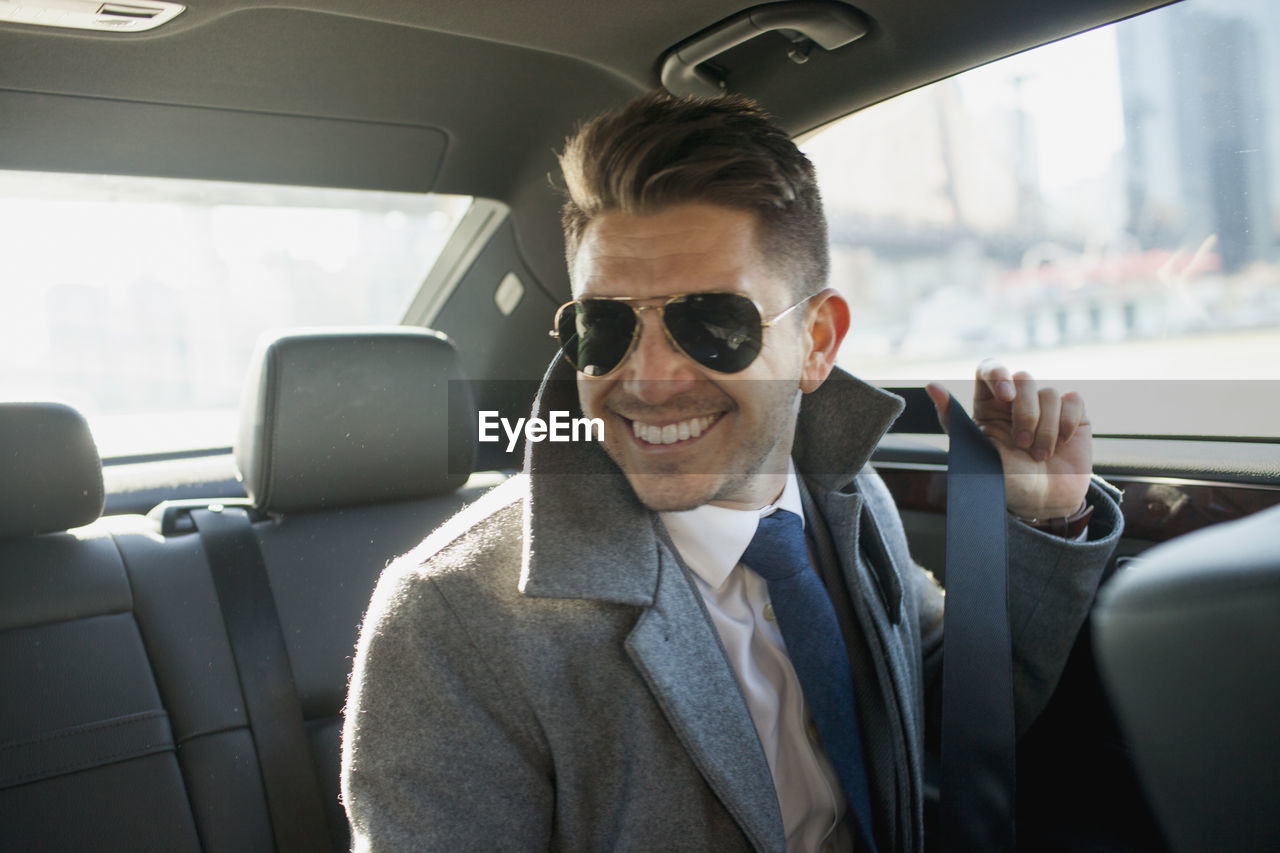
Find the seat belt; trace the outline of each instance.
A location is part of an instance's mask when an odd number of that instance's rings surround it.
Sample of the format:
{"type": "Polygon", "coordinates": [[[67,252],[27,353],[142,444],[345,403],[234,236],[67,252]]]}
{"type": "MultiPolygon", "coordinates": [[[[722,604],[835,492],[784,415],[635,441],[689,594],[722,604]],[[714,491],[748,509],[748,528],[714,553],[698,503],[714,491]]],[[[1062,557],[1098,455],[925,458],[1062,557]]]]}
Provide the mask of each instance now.
{"type": "Polygon", "coordinates": [[[205,550],[230,643],[257,754],[277,850],[281,853],[311,853],[334,850],[327,822],[297,692],[276,607],[261,552],[248,515],[244,508],[215,506],[190,511],[205,550]]]}
{"type": "Polygon", "coordinates": [[[946,529],[946,598],[944,621],[941,727],[941,829],[945,853],[986,853],[1015,850],[1016,734],[1014,712],[1011,634],[1008,604],[1007,518],[1002,463],[995,447],[953,397],[950,402],[946,529]]]}

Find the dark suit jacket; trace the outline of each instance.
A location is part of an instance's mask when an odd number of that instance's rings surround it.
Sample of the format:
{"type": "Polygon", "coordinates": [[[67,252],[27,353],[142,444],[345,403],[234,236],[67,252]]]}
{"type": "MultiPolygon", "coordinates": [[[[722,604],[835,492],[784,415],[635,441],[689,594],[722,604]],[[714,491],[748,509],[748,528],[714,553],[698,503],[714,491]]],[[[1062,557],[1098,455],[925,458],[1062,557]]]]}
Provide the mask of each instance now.
{"type": "MultiPolygon", "coordinates": [[[[770,773],[740,689],[696,588],[658,519],[638,503],[621,473],[597,446],[531,444],[527,472],[487,495],[388,568],[379,584],[362,630],[348,702],[341,782],[358,850],[786,850],[782,824],[770,773]]],[[[823,571],[844,614],[873,790],[874,829],[882,850],[919,850],[922,842],[922,767],[926,696],[939,681],[943,596],[930,575],[913,563],[892,498],[866,462],[902,402],[839,372],[803,403],[793,456],[802,477],[823,571]],[[859,548],[860,525],[871,519],[888,558],[870,565],[859,548]]],[[[1021,728],[1041,710],[1052,692],[1121,527],[1118,506],[1095,488],[1095,527],[1104,537],[1078,545],[1011,523],[1011,610],[1015,648],[1015,697],[1021,728]]],[[[576,408],[576,401],[552,390],[538,402],[543,411],[576,408]]]]}

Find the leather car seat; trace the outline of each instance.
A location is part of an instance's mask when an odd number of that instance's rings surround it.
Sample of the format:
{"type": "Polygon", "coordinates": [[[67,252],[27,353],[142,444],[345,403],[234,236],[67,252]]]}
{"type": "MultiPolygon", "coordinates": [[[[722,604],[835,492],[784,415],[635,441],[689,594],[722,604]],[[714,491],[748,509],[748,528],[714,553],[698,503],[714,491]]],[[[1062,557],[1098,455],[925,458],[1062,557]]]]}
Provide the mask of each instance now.
{"type": "Polygon", "coordinates": [[[1103,678],[1129,742],[1147,795],[1172,848],[1178,851],[1251,851],[1280,849],[1280,813],[1276,800],[1280,787],[1280,506],[1239,520],[1210,527],[1152,548],[1103,588],[1094,615],[1094,637],[1103,678]]]}
{"type": "Polygon", "coordinates": [[[0,850],[74,850],[182,852],[201,849],[176,753],[178,749],[135,616],[134,599],[124,561],[103,521],[98,520],[104,504],[102,465],[86,420],[72,408],[54,403],[0,403],[0,697],[0,850]]]}

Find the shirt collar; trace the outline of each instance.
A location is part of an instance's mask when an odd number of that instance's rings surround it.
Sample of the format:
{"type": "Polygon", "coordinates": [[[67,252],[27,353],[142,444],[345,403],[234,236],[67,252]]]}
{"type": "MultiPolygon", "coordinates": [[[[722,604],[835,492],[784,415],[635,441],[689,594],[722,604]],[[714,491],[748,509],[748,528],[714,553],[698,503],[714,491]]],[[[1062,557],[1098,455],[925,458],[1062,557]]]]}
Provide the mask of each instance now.
{"type": "Polygon", "coordinates": [[[680,555],[691,570],[713,589],[719,589],[740,560],[755,534],[760,519],[782,508],[804,518],[794,463],[790,462],[783,491],[777,500],[757,510],[737,510],[707,504],[692,510],[681,512],[664,512],[659,515],[680,555]]]}

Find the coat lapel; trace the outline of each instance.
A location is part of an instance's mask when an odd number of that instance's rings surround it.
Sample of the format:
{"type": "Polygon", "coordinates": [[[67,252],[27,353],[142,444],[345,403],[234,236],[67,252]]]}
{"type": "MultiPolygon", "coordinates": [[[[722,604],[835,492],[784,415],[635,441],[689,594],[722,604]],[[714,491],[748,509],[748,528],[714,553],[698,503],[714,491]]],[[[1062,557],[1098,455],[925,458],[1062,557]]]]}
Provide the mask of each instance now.
{"type": "MultiPolygon", "coordinates": [[[[544,442],[529,445],[525,467],[531,474],[524,518],[524,548],[520,590],[528,596],[599,600],[642,607],[625,648],[690,758],[758,851],[785,851],[783,826],[768,764],[737,681],[698,593],[656,517],[639,503],[625,478],[599,447],[544,442]]],[[[577,411],[576,387],[552,371],[534,407],[539,414],[552,410],[577,411]]]]}
{"type": "MultiPolygon", "coordinates": [[[[524,506],[524,532],[520,591],[535,597],[587,599],[643,606],[652,604],[658,573],[657,545],[649,511],[639,502],[625,477],[598,444],[590,443],[529,442],[526,447],[525,469],[529,474],[529,497],[524,506]]],[[[549,411],[568,411],[579,416],[576,383],[558,373],[563,364],[553,367],[534,404],[534,414],[545,419],[549,411]]]]}
{"type": "Polygon", "coordinates": [[[912,686],[907,680],[910,668],[891,658],[902,650],[902,640],[894,635],[895,631],[910,629],[901,622],[901,593],[895,598],[887,587],[888,579],[876,575],[883,573],[894,575],[893,582],[897,583],[897,567],[890,565],[871,567],[867,563],[859,547],[864,502],[860,495],[843,492],[814,493],[815,501],[828,529],[836,554],[841,555],[840,569],[850,596],[855,618],[867,648],[866,667],[861,673],[855,672],[855,679],[874,677],[878,684],[882,713],[869,713],[864,718],[864,737],[884,740],[866,750],[883,808],[889,808],[881,815],[889,820],[887,831],[892,839],[912,826],[910,780],[916,771],[910,764],[915,758],[905,746],[907,742],[903,721],[915,715],[912,686]]]}
{"type": "Polygon", "coordinates": [[[850,653],[851,661],[860,661],[853,676],[865,686],[874,684],[869,696],[858,695],[869,769],[888,848],[896,848],[903,833],[912,828],[911,753],[904,727],[906,716],[915,714],[907,674],[912,669],[905,661],[889,658],[901,653],[902,641],[894,632],[908,629],[902,622],[902,588],[894,565],[868,566],[859,547],[864,501],[853,486],[856,475],[868,464],[872,451],[904,407],[903,400],[836,369],[820,389],[803,399],[792,456],[827,531],[848,596],[861,654],[850,653]]]}
{"type": "Polygon", "coordinates": [[[653,606],[644,611],[626,643],[627,650],[688,753],[707,782],[758,850],[784,850],[786,845],[781,816],[768,764],[739,686],[697,592],[672,551],[664,542],[660,549],[659,577],[653,606]]]}

